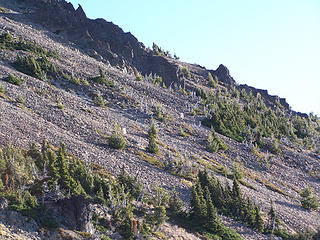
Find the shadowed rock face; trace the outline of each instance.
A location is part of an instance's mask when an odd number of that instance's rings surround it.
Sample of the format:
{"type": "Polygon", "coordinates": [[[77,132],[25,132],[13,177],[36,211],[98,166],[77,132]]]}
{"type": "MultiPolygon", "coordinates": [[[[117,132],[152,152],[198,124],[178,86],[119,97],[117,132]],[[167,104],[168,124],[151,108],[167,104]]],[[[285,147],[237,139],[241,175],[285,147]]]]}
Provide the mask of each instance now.
{"type": "Polygon", "coordinates": [[[98,19],[92,20],[87,18],[85,13],[80,5],[75,11],[72,4],[68,3],[63,0],[20,0],[20,2],[31,4],[37,8],[33,16],[37,22],[43,25],[53,32],[60,35],[82,47],[92,56],[109,62],[112,66],[116,66],[125,71],[134,72],[137,70],[144,74],[155,73],[170,81],[174,81],[178,80],[177,73],[177,67],[173,64],[163,57],[155,56],[141,43],[130,33],[125,33],[121,28],[114,24],[103,19],[98,19]],[[93,51],[96,56],[93,56],[93,51]]]}
{"type": "Polygon", "coordinates": [[[222,64],[221,63],[215,72],[214,70],[214,75],[218,77],[218,80],[230,85],[236,83],[234,79],[230,76],[229,69],[225,66],[222,64]]]}
{"type": "Polygon", "coordinates": [[[51,214],[58,222],[63,221],[64,224],[66,224],[73,229],[86,232],[93,233],[92,215],[91,207],[86,199],[82,196],[78,196],[68,199],[62,199],[56,202],[49,204],[48,202],[47,207],[51,214]]]}

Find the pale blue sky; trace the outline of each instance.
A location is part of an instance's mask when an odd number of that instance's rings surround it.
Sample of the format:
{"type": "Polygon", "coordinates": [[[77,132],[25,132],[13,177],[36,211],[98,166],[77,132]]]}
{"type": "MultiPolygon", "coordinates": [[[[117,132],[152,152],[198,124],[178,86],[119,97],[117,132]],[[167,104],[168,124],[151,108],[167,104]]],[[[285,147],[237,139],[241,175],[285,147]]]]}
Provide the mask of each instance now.
{"type": "Polygon", "coordinates": [[[160,1],[144,0],[71,0],[76,9],[80,2],[89,18],[103,18],[118,25],[126,32],[130,32],[147,46],[151,47],[154,42],[164,49],[177,54],[181,60],[202,65],[209,69],[216,69],[220,63],[226,65],[237,82],[268,90],[270,94],[275,94],[287,99],[293,110],[309,113],[311,111],[320,116],[320,0],[164,0],[160,1]]]}

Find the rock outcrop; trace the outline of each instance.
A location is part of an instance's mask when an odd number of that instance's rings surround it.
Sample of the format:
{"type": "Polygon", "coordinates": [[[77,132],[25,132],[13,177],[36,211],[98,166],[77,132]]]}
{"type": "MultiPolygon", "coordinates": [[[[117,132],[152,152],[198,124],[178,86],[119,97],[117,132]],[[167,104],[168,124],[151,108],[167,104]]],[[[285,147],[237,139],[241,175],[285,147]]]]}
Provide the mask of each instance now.
{"type": "Polygon", "coordinates": [[[229,85],[234,84],[236,83],[234,79],[231,76],[228,68],[222,64],[220,64],[218,68],[214,71],[212,71],[213,76],[215,76],[219,79],[218,80],[223,82],[229,85]]]}
{"type": "Polygon", "coordinates": [[[90,233],[94,232],[93,224],[91,220],[92,216],[92,211],[91,206],[88,201],[82,196],[76,196],[69,199],[62,199],[56,202],[48,203],[46,206],[51,214],[56,220],[58,222],[60,222],[66,225],[72,229],[76,229],[76,230],[90,233]]]}

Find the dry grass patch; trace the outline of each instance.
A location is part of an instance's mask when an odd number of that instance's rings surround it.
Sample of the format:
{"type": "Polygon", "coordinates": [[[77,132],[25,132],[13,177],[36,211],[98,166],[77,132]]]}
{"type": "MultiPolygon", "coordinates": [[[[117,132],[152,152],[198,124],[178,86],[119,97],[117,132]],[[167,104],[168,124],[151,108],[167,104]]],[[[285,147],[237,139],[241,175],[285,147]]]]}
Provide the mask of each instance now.
{"type": "Polygon", "coordinates": [[[148,162],[148,163],[161,169],[164,169],[164,165],[163,162],[156,158],[148,155],[148,154],[145,153],[140,151],[136,151],[136,153],[143,161],[148,162]]]}
{"type": "Polygon", "coordinates": [[[95,132],[103,138],[106,139],[108,138],[108,135],[104,133],[103,132],[102,130],[98,129],[95,128],[95,130],[94,128],[95,132]]]}
{"type": "Polygon", "coordinates": [[[232,173],[224,166],[219,164],[215,165],[212,164],[208,162],[208,161],[198,157],[199,156],[192,155],[193,160],[194,159],[201,165],[205,168],[206,168],[220,174],[224,175],[228,177],[228,176],[232,176],[232,173]]]}
{"type": "Polygon", "coordinates": [[[194,135],[194,131],[193,130],[188,124],[183,122],[182,124],[184,128],[190,135],[194,135]]]}
{"type": "Polygon", "coordinates": [[[172,152],[177,152],[177,150],[175,148],[171,147],[168,145],[164,143],[159,140],[157,140],[157,143],[165,149],[166,149],[172,152]]]}
{"type": "Polygon", "coordinates": [[[181,183],[191,188],[193,185],[194,184],[190,181],[183,178],[181,179],[181,183]]]}
{"type": "Polygon", "coordinates": [[[146,132],[145,132],[138,126],[134,124],[131,126],[138,131],[144,134],[146,134],[146,132]]]}
{"type": "Polygon", "coordinates": [[[275,184],[269,182],[265,180],[262,180],[262,182],[265,186],[266,188],[270,190],[281,194],[285,196],[289,196],[288,194],[278,187],[274,185],[275,184]]]}

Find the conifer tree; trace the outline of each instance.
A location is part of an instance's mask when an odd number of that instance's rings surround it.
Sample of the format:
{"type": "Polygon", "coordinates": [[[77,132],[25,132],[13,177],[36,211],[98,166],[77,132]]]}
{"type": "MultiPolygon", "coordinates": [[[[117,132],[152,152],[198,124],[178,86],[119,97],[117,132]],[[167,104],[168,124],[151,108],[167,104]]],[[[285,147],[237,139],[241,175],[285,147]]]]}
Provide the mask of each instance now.
{"type": "Polygon", "coordinates": [[[149,153],[156,154],[159,152],[159,148],[155,137],[151,137],[150,139],[149,137],[149,142],[147,147],[146,149],[149,153]]]}
{"type": "Polygon", "coordinates": [[[53,186],[53,183],[57,181],[60,178],[58,166],[57,167],[56,154],[50,149],[49,149],[46,155],[48,159],[48,176],[51,178],[49,182],[49,185],[53,186]]]}
{"type": "Polygon", "coordinates": [[[125,138],[123,137],[120,126],[116,123],[114,123],[114,128],[112,134],[108,139],[108,145],[112,147],[113,148],[117,149],[122,150],[125,148],[126,144],[125,138]]]}
{"type": "Polygon", "coordinates": [[[123,215],[124,213],[123,219],[124,219],[120,227],[120,233],[123,238],[129,240],[134,239],[133,222],[133,214],[132,209],[128,206],[124,208],[123,215]]]}
{"type": "Polygon", "coordinates": [[[191,211],[190,210],[192,218],[196,221],[198,221],[201,217],[202,208],[200,198],[198,194],[197,188],[196,185],[193,185],[191,193],[190,203],[191,211]]]}
{"type": "Polygon", "coordinates": [[[208,74],[208,78],[207,79],[210,87],[216,87],[217,83],[216,76],[214,79],[212,76],[210,72],[208,74]]]}
{"type": "Polygon", "coordinates": [[[255,211],[254,226],[255,229],[260,232],[263,232],[264,228],[264,222],[261,216],[260,211],[258,206],[255,206],[255,210],[254,208],[255,211]]]}
{"type": "Polygon", "coordinates": [[[279,224],[279,220],[274,209],[274,205],[272,200],[270,200],[271,204],[271,207],[269,212],[268,213],[269,218],[268,225],[268,230],[272,231],[271,232],[272,235],[273,233],[276,229],[277,229],[279,224]]]}
{"type": "Polygon", "coordinates": [[[94,198],[95,202],[99,203],[100,204],[104,204],[102,205],[106,204],[106,202],[104,194],[102,187],[103,186],[100,186],[98,191],[97,191],[95,196],[94,198]]]}
{"type": "Polygon", "coordinates": [[[149,153],[157,154],[159,152],[159,148],[157,142],[157,136],[158,130],[155,125],[154,122],[152,122],[148,131],[148,138],[149,142],[148,145],[146,149],[149,153]]]}
{"type": "Polygon", "coordinates": [[[213,194],[212,195],[212,199],[214,206],[216,206],[218,208],[222,208],[224,205],[227,198],[226,192],[222,186],[220,181],[218,180],[217,179],[215,184],[213,181],[214,180],[210,181],[209,188],[211,193],[215,193],[213,194]]]}
{"type": "Polygon", "coordinates": [[[209,176],[207,170],[203,170],[205,171],[199,171],[198,174],[198,178],[200,183],[202,187],[202,188],[206,188],[204,187],[209,185],[209,176]]]}
{"type": "Polygon", "coordinates": [[[69,190],[73,193],[75,193],[77,185],[75,181],[70,175],[69,169],[69,165],[66,159],[65,154],[65,145],[63,144],[62,143],[58,151],[57,164],[58,165],[60,178],[58,182],[64,189],[69,190]]]}
{"type": "Polygon", "coordinates": [[[28,151],[28,155],[32,157],[34,159],[35,165],[36,165],[38,169],[42,171],[43,169],[44,164],[43,160],[42,155],[37,148],[36,144],[35,143],[31,143],[30,145],[30,149],[28,151]]]}
{"type": "Polygon", "coordinates": [[[219,232],[222,228],[222,224],[220,219],[218,215],[217,214],[216,208],[214,206],[211,199],[211,195],[208,187],[206,187],[205,190],[206,198],[207,216],[206,224],[209,231],[211,231],[215,233],[219,232]]]}
{"type": "Polygon", "coordinates": [[[157,228],[162,224],[168,219],[166,215],[166,210],[165,206],[158,206],[154,208],[154,217],[156,221],[155,220],[155,225],[157,228]]]}
{"type": "Polygon", "coordinates": [[[239,186],[239,184],[237,178],[234,177],[233,179],[232,194],[233,198],[239,200],[241,200],[242,195],[241,190],[239,186]]]}
{"type": "Polygon", "coordinates": [[[200,224],[204,222],[206,219],[207,214],[206,203],[201,185],[200,186],[199,180],[196,185],[193,186],[191,194],[191,198],[190,202],[191,208],[191,215],[194,219],[194,220],[199,222],[200,224]]]}
{"type": "Polygon", "coordinates": [[[303,208],[308,209],[315,210],[319,207],[319,203],[317,198],[316,195],[313,194],[309,186],[307,186],[300,194],[301,198],[302,197],[301,201],[300,201],[303,208]]]}
{"type": "Polygon", "coordinates": [[[179,197],[177,192],[175,188],[174,188],[172,192],[172,195],[170,199],[169,200],[169,210],[175,215],[179,215],[182,211],[183,203],[181,199],[179,197]]]}
{"type": "Polygon", "coordinates": [[[230,207],[231,210],[233,215],[238,216],[242,215],[241,214],[241,207],[243,204],[241,190],[239,186],[238,180],[235,178],[233,178],[233,183],[231,195],[232,195],[232,201],[229,203],[231,204],[230,207]]]}

